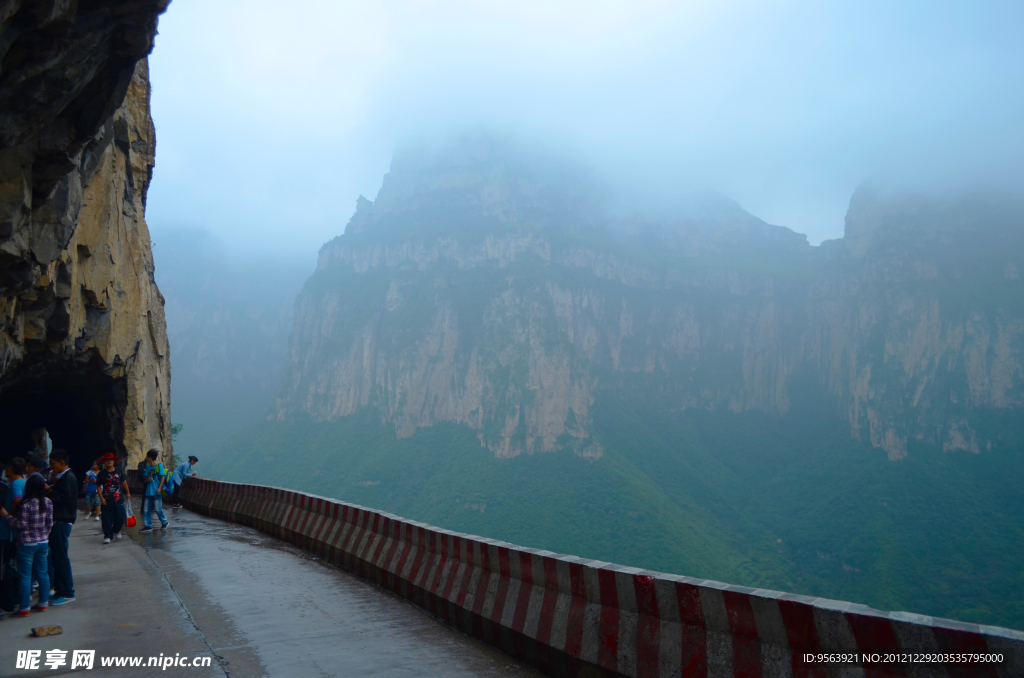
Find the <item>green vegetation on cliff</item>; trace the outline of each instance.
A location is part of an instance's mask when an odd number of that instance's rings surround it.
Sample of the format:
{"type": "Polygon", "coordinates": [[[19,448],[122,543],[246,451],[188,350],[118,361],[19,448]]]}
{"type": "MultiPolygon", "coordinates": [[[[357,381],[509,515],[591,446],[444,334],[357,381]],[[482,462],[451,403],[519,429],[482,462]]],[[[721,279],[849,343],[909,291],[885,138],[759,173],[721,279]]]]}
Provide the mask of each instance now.
{"type": "Polygon", "coordinates": [[[719,579],[736,579],[746,563],[728,544],[728,531],[694,501],[681,502],[664,494],[627,460],[614,452],[593,463],[566,452],[497,459],[483,447],[469,427],[441,423],[405,439],[397,439],[375,411],[368,409],[335,422],[261,422],[232,437],[207,472],[222,479],[288,487],[337,498],[459,531],[491,537],[531,547],[719,579]]]}
{"type": "MultiPolygon", "coordinates": [[[[329,496],[451,529],[558,552],[745,585],[861,602],[883,609],[902,610],[1018,628],[1024,627],[1024,572],[1006,564],[1024,562],[1024,461],[1012,444],[983,456],[919,447],[907,459],[891,463],[882,452],[852,440],[840,420],[808,405],[780,418],[757,413],[667,413],[642,400],[608,396],[598,400],[594,414],[605,455],[591,462],[564,451],[495,459],[468,427],[441,423],[400,440],[372,408],[334,422],[261,421],[234,436],[206,469],[210,475],[227,480],[282,486],[329,496]]],[[[992,435],[1012,435],[1014,422],[995,416],[989,423],[992,435]]]]}

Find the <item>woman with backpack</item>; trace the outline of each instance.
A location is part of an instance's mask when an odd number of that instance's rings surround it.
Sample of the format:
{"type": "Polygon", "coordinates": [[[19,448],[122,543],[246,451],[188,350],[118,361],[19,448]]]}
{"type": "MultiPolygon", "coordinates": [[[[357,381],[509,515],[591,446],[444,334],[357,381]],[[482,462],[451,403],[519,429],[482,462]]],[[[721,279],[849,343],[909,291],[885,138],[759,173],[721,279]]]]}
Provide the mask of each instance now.
{"type": "Polygon", "coordinates": [[[23,498],[16,511],[16,515],[10,515],[5,508],[0,507],[0,516],[10,527],[18,530],[17,551],[20,603],[20,607],[12,616],[29,616],[31,610],[46,611],[49,601],[50,583],[48,572],[47,560],[49,549],[48,538],[53,525],[53,505],[46,496],[45,483],[41,477],[31,477],[26,482],[23,498]],[[33,579],[39,582],[39,599],[35,607],[31,606],[31,584],[33,579]]]}

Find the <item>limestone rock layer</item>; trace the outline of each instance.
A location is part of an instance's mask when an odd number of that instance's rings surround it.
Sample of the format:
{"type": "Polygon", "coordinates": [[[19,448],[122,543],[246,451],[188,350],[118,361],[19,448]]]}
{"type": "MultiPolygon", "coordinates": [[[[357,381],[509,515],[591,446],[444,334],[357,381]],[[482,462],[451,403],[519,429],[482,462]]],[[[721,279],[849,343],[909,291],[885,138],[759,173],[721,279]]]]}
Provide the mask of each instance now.
{"type": "Polygon", "coordinates": [[[90,3],[25,1],[0,2],[0,186],[0,416],[9,433],[4,452],[20,453],[19,427],[41,425],[50,430],[55,446],[66,447],[79,462],[110,450],[131,464],[155,446],[170,461],[170,367],[162,297],[156,285],[150,239],[145,219],[146,195],[154,166],[155,134],[150,112],[147,55],[152,47],[158,17],[170,0],[110,0],[90,3]]]}

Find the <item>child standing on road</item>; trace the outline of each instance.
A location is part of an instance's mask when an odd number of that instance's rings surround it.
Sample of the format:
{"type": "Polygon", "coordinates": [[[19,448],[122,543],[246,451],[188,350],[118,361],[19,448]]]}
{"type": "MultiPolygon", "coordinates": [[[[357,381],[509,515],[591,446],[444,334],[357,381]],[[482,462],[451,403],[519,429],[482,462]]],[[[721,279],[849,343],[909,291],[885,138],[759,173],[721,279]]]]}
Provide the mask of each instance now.
{"type": "Polygon", "coordinates": [[[147,453],[145,469],[142,474],[142,481],[144,485],[144,494],[142,507],[144,527],[139,534],[153,532],[151,513],[155,511],[161,523],[161,529],[167,529],[168,522],[162,507],[162,498],[161,494],[166,477],[166,471],[162,464],[157,461],[159,453],[156,449],[152,449],[147,453]]]}
{"type": "Polygon", "coordinates": [[[23,500],[20,504],[16,515],[10,515],[5,508],[0,507],[0,518],[4,519],[8,526],[18,530],[17,556],[19,581],[20,607],[12,616],[29,616],[31,608],[42,612],[48,608],[50,587],[47,563],[49,547],[48,537],[53,525],[53,506],[50,500],[45,497],[45,483],[39,476],[27,479],[23,500]],[[39,599],[35,607],[31,606],[32,579],[39,581],[39,599]]]}
{"type": "Polygon", "coordinates": [[[120,539],[125,516],[124,507],[124,501],[130,501],[130,494],[125,474],[122,469],[116,467],[115,463],[117,458],[113,453],[108,453],[103,457],[104,469],[97,475],[97,482],[100,493],[102,524],[104,535],[104,544],[109,544],[113,538],[120,539]]]}
{"type": "Polygon", "coordinates": [[[85,493],[87,519],[91,517],[96,521],[100,521],[100,510],[101,504],[97,490],[97,478],[100,471],[100,465],[98,461],[94,461],[91,468],[86,474],[83,486],[85,493]]]}

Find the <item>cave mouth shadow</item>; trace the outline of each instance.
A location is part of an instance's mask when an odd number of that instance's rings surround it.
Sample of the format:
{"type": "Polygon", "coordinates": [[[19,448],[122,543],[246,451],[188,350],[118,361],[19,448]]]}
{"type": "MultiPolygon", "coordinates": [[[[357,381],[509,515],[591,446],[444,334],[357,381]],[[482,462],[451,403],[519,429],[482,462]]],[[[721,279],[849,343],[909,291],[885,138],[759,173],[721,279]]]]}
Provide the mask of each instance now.
{"type": "Polygon", "coordinates": [[[26,457],[34,446],[32,432],[41,427],[47,429],[53,449],[65,449],[69,455],[71,468],[80,484],[93,461],[111,451],[119,457],[119,466],[125,459],[121,434],[123,406],[117,396],[125,389],[124,379],[116,379],[102,374],[86,373],[51,374],[41,377],[24,377],[5,386],[0,393],[0,460],[5,461],[16,456],[26,457]]]}

